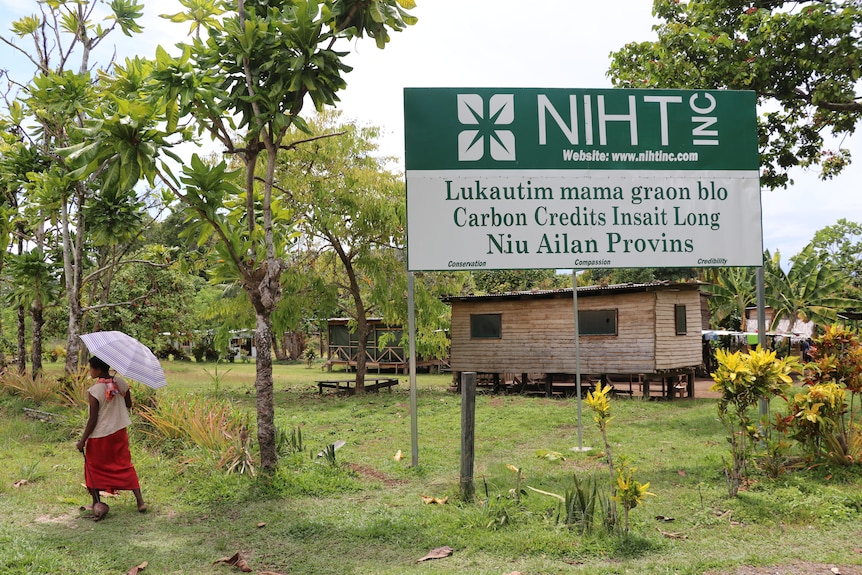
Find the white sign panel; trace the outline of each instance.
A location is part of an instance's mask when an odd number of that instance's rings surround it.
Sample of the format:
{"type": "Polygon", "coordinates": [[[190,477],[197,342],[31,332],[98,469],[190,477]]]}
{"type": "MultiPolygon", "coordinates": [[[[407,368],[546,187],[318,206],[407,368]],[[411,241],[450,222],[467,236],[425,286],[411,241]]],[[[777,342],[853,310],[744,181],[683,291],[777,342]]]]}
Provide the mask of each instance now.
{"type": "Polygon", "coordinates": [[[701,92],[653,90],[409,89],[405,92],[409,270],[468,270],[497,269],[752,266],[762,265],[762,238],[756,125],[753,94],[746,92],[701,92]]]}

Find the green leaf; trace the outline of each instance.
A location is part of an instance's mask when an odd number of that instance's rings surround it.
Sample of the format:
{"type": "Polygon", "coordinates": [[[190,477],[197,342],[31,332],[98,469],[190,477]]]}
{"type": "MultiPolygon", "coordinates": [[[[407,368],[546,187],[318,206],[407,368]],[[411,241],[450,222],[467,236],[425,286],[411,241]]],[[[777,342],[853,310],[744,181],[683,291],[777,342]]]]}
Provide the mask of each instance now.
{"type": "Polygon", "coordinates": [[[41,21],[35,16],[29,16],[20,19],[13,22],[11,29],[13,33],[20,37],[21,37],[35,33],[38,29],[41,21]]]}

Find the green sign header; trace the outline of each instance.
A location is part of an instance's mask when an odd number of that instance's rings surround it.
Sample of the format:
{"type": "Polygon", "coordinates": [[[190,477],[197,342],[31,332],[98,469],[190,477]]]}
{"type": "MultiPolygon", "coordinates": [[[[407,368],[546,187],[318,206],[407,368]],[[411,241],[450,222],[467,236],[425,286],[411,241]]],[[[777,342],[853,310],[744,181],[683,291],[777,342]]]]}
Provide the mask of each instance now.
{"type": "Polygon", "coordinates": [[[477,88],[406,88],[405,93],[405,162],[407,170],[492,169],[497,170],[570,169],[609,170],[759,170],[755,92],[700,90],[477,88]]]}

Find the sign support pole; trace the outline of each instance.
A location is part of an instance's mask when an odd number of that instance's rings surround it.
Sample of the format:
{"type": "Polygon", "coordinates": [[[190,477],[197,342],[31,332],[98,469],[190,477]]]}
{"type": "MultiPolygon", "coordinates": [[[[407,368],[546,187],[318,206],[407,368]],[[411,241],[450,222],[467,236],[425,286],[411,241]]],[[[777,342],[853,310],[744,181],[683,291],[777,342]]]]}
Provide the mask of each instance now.
{"type": "Polygon", "coordinates": [[[477,372],[463,372],[461,380],[461,398],[462,402],[461,417],[461,438],[460,489],[461,497],[464,502],[471,502],[475,495],[475,488],[473,480],[474,466],[475,440],[476,381],[477,372]]]}
{"type": "MultiPolygon", "coordinates": [[[[758,345],[761,350],[765,349],[766,345],[765,299],[765,277],[763,264],[756,270],[757,319],[758,339],[758,345]]],[[[761,416],[769,417],[769,401],[765,398],[761,398],[759,402],[759,410],[761,416]]]]}
{"type": "Polygon", "coordinates": [[[408,272],[408,327],[409,333],[408,337],[409,353],[409,371],[411,442],[411,463],[414,468],[419,466],[418,451],[417,387],[416,372],[416,354],[415,335],[416,331],[415,320],[415,302],[414,285],[415,281],[413,272],[408,272]]]}
{"type": "Polygon", "coordinates": [[[572,269],[573,300],[574,314],[575,371],[577,402],[577,415],[578,443],[577,447],[572,448],[572,451],[577,451],[581,452],[588,451],[592,448],[583,446],[582,415],[582,394],[581,381],[580,358],[578,312],[577,279],[577,270],[572,269]]]}

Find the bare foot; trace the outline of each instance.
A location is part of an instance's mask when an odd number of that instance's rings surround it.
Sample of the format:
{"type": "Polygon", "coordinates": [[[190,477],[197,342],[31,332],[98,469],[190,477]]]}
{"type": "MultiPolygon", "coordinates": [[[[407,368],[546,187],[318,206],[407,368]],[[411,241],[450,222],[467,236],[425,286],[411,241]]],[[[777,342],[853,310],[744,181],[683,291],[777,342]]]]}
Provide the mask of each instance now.
{"type": "Polygon", "coordinates": [[[146,513],[148,510],[148,505],[144,503],[142,503],[137,506],[137,510],[141,513],[146,513]]]}
{"type": "Polygon", "coordinates": [[[93,505],[94,521],[100,521],[107,515],[109,510],[109,506],[104,503],[100,502],[93,505]]]}

